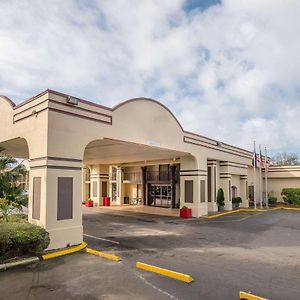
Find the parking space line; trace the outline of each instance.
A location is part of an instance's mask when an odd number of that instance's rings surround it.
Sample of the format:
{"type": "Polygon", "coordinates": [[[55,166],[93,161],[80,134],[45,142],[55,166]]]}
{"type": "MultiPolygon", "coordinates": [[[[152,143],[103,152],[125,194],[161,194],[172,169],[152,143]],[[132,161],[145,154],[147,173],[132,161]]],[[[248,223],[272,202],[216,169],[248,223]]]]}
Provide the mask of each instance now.
{"type": "Polygon", "coordinates": [[[187,283],[191,283],[193,280],[193,278],[189,275],[166,269],[147,264],[141,262],[137,262],[136,264],[136,268],[140,269],[154,273],[175,279],[187,283]]]}
{"type": "Polygon", "coordinates": [[[263,298],[252,294],[253,293],[248,293],[241,291],[240,290],[240,295],[239,293],[240,299],[245,300],[268,300],[267,298],[263,298]]]}
{"type": "Polygon", "coordinates": [[[98,237],[91,235],[87,234],[83,234],[84,236],[99,240],[100,240],[116,244],[118,244],[119,246],[120,242],[115,241],[103,238],[98,237]]]}

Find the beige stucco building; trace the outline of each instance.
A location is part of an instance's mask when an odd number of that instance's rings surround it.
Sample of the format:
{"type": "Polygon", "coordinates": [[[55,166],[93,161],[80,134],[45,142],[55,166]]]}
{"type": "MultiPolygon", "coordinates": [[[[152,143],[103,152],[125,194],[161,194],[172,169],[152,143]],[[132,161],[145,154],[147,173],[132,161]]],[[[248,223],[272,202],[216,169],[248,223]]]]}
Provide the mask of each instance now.
{"type": "Polygon", "coordinates": [[[16,157],[29,159],[29,221],[42,226],[50,233],[51,241],[49,248],[57,248],[80,243],[83,235],[82,220],[82,202],[90,197],[96,205],[102,205],[104,196],[111,197],[111,205],[126,205],[130,204],[176,208],[186,206],[192,208],[193,217],[199,217],[217,210],[216,195],[218,188],[223,188],[225,195],[225,209],[232,209],[232,196],[239,196],[243,199],[242,207],[249,207],[249,186],[253,185],[252,152],[186,131],[167,107],[152,99],[140,98],[126,101],[113,108],[106,107],[54,91],[47,90],[18,105],[4,96],[0,97],[0,147],[5,149],[6,154],[16,157]]]}

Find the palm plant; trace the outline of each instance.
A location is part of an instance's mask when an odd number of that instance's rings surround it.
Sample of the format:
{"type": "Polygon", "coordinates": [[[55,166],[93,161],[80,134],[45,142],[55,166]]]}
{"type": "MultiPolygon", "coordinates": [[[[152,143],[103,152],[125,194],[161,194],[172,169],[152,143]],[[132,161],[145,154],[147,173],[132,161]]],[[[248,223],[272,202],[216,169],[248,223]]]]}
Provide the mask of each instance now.
{"type": "Polygon", "coordinates": [[[2,216],[2,220],[5,222],[8,222],[8,217],[12,209],[12,207],[9,202],[8,200],[1,198],[0,199],[0,211],[2,216]]]}
{"type": "Polygon", "coordinates": [[[2,215],[3,220],[7,220],[7,216],[12,208],[17,208],[21,213],[22,209],[22,205],[26,204],[27,197],[23,188],[18,181],[20,177],[26,175],[26,168],[22,164],[18,164],[17,160],[13,158],[4,156],[0,156],[0,201],[1,199],[0,207],[0,211],[2,215]]]}

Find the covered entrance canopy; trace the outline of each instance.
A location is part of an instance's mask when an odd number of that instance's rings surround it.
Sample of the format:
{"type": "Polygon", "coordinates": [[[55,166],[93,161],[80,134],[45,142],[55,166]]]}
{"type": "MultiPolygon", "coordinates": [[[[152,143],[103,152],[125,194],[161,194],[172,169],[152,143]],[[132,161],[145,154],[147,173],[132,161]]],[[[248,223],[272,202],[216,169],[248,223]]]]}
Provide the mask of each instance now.
{"type": "Polygon", "coordinates": [[[13,139],[6,141],[0,143],[0,149],[5,155],[14,157],[15,158],[19,158],[28,159],[29,157],[29,152],[28,145],[25,139],[23,138],[16,138],[14,139],[13,139]]]}
{"type": "Polygon", "coordinates": [[[87,173],[85,177],[84,198],[89,198],[93,200],[95,206],[108,205],[104,197],[110,196],[111,201],[111,205],[124,205],[128,204],[141,205],[169,208],[175,208],[179,206],[179,180],[180,158],[191,155],[186,152],[168,149],[152,145],[148,145],[107,138],[94,141],[88,144],[85,150],[84,157],[85,170],[87,173]]]}
{"type": "Polygon", "coordinates": [[[124,141],[113,139],[106,138],[94,141],[88,144],[85,150],[84,157],[84,164],[117,164],[132,163],[149,161],[166,160],[171,160],[175,161],[184,156],[189,156],[190,154],[186,152],[178,151],[159,147],[159,146],[148,145],[144,144],[140,144],[124,141]]]}

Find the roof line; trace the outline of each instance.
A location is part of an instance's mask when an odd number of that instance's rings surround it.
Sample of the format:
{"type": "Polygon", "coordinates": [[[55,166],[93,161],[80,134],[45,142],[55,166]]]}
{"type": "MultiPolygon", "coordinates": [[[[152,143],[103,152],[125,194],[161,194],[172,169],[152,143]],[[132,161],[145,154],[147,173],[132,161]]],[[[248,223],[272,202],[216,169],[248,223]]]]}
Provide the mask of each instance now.
{"type": "MultiPolygon", "coordinates": [[[[188,131],[184,130],[181,124],[177,118],[170,109],[159,101],[151,98],[144,97],[140,97],[138,98],[134,98],[126,100],[123,101],[116,105],[111,108],[111,107],[106,106],[87,100],[79,98],[80,102],[89,105],[110,111],[112,112],[116,110],[124,105],[135,101],[142,100],[150,101],[159,105],[169,112],[173,117],[181,129],[183,133],[189,134],[202,138],[212,141],[217,143],[220,142],[224,145],[236,149],[251,153],[251,151],[238,147],[228,144],[222,142],[202,135],[188,131]]],[[[5,96],[0,96],[2,97],[8,101],[12,106],[14,110],[19,108],[42,96],[47,93],[50,93],[55,94],[59,96],[66,97],[70,96],[70,95],[63,93],[51,89],[47,89],[42,92],[24,101],[17,105],[10,99],[9,98],[5,96]]]]}

